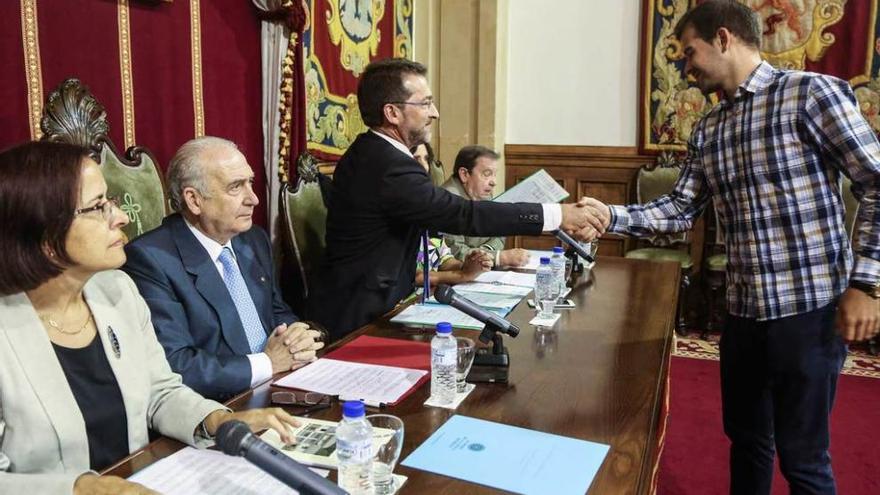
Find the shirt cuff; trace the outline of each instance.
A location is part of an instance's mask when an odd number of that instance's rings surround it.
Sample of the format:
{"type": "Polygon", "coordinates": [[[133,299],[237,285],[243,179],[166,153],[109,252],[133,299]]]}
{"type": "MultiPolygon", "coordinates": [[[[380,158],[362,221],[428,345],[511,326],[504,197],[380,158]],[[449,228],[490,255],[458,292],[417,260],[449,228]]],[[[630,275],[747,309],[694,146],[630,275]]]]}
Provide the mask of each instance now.
{"type": "Polygon", "coordinates": [[[613,205],[609,205],[610,217],[610,223],[608,227],[609,232],[623,233],[626,232],[630,225],[630,216],[625,206],[613,205]]]}
{"type": "Polygon", "coordinates": [[[560,228],[562,220],[562,214],[561,205],[556,203],[552,203],[548,204],[542,204],[544,225],[542,230],[546,232],[549,231],[554,231],[560,228]]]}
{"type": "Polygon", "coordinates": [[[253,388],[257,385],[266,381],[272,377],[273,373],[272,363],[268,355],[264,353],[258,353],[254,354],[248,354],[247,357],[250,362],[252,375],[250,387],[253,388]]]}
{"type": "Polygon", "coordinates": [[[872,285],[876,285],[880,280],[880,261],[864,256],[857,255],[850,279],[866,283],[872,285]]]}

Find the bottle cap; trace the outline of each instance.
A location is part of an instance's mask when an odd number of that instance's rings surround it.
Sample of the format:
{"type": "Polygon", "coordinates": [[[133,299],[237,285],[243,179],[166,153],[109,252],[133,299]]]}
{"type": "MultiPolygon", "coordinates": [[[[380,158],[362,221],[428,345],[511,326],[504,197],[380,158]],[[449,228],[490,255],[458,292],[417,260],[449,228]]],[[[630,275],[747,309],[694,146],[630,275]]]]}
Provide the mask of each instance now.
{"type": "Polygon", "coordinates": [[[344,402],[342,407],[343,411],[343,416],[350,418],[356,418],[364,416],[365,412],[365,407],[363,402],[359,401],[348,401],[344,402]]]}
{"type": "Polygon", "coordinates": [[[451,323],[447,322],[441,322],[437,323],[436,328],[437,333],[446,334],[453,332],[452,331],[452,327],[451,323]]]}
{"type": "Polygon", "coordinates": [[[540,264],[543,265],[549,265],[550,263],[550,258],[548,257],[541,257],[540,260],[540,264]]]}
{"type": "Polygon", "coordinates": [[[554,248],[553,246],[553,253],[556,254],[562,254],[564,253],[564,249],[563,248],[559,246],[555,246],[554,248]]]}

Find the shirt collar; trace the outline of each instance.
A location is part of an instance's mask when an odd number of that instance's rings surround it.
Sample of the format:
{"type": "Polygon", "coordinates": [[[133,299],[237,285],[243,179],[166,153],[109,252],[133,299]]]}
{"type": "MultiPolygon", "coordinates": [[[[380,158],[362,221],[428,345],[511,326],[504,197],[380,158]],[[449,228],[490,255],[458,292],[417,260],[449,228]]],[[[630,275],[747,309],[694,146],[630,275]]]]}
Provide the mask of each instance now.
{"type": "MultiPolygon", "coordinates": [[[[774,68],[767,62],[763,60],[739,86],[734,98],[734,102],[747,93],[754,94],[768,87],[773,82],[774,68]]],[[[725,105],[730,103],[725,99],[721,99],[725,105]]]]}
{"type": "Polygon", "coordinates": [[[373,129],[370,129],[370,131],[384,139],[394,146],[396,148],[409,157],[413,159],[413,156],[409,149],[402,143],[384,134],[373,129]]]}
{"type": "Polygon", "coordinates": [[[231,240],[222,245],[216,241],[210,238],[189,222],[185,220],[187,226],[201,245],[202,245],[207,252],[210,258],[213,262],[217,261],[224,248],[227,246],[235,259],[235,254],[231,244],[231,240]]]}

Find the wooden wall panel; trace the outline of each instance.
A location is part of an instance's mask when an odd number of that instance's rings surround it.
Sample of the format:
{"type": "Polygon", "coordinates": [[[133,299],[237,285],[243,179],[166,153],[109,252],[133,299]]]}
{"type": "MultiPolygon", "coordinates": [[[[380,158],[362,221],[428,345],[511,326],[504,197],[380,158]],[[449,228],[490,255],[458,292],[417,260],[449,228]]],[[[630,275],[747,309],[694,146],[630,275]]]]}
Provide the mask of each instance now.
{"type": "MultiPolygon", "coordinates": [[[[608,204],[628,204],[636,201],[635,187],[638,170],[656,159],[651,155],[640,155],[636,147],[563,146],[555,145],[505,145],[506,183],[507,188],[543,167],[569,192],[571,201],[583,196],[594,197],[608,204]]],[[[621,256],[638,245],[636,240],[610,234],[600,239],[599,254],[611,256],[621,256]]],[[[507,239],[510,246],[532,249],[546,249],[556,244],[555,238],[548,235],[537,237],[518,236],[507,239]]],[[[696,267],[700,266],[703,247],[703,219],[695,227],[690,248],[696,267]]]]}

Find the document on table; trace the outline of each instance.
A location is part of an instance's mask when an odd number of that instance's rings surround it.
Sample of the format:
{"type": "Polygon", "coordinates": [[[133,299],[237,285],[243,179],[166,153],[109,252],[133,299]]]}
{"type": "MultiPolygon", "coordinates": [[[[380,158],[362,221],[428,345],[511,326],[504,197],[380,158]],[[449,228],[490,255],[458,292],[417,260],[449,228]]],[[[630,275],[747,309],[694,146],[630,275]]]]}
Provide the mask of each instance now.
{"type": "Polygon", "coordinates": [[[401,463],[406,466],[518,493],[530,495],[552,493],[558,495],[585,494],[609,450],[607,445],[481,420],[455,414],[401,463]]]}
{"type": "MultiPolygon", "coordinates": [[[[476,292],[460,289],[456,285],[455,292],[459,295],[484,308],[491,309],[489,308],[512,310],[525,296],[482,292],[476,292]]],[[[441,304],[432,296],[427,302],[434,304],[441,304]]]]}
{"type": "Polygon", "coordinates": [[[553,178],[546,170],[541,169],[515,185],[495,198],[494,201],[498,202],[515,203],[519,202],[536,203],[557,203],[565,199],[569,196],[568,192],[558,183],[553,178]]]}
{"type": "Polygon", "coordinates": [[[459,284],[454,287],[455,292],[478,292],[496,294],[524,296],[528,295],[533,289],[533,287],[527,287],[511,285],[506,285],[494,283],[468,282],[469,283],[459,284]]]}
{"type": "Polygon", "coordinates": [[[273,385],[311,391],[338,396],[342,399],[360,399],[371,405],[388,404],[395,404],[427,375],[428,371],[359,363],[322,358],[276,381],[273,385]]]}
{"type": "Polygon", "coordinates": [[[510,271],[488,271],[480,274],[475,280],[476,282],[493,284],[512,285],[532,289],[535,285],[536,275],[533,273],[522,273],[510,271]]]}
{"type": "MultiPolygon", "coordinates": [[[[196,449],[192,447],[185,448],[153,464],[129,477],[129,481],[136,482],[165,495],[288,495],[298,493],[241,457],[232,457],[217,451],[196,449]]],[[[311,469],[325,478],[329,472],[321,469],[311,469]]]]}
{"type": "Polygon", "coordinates": [[[540,257],[552,257],[553,253],[552,251],[548,251],[528,250],[530,256],[529,260],[526,265],[521,266],[516,268],[523,270],[537,270],[540,263],[540,257]]]}
{"type": "MultiPolygon", "coordinates": [[[[480,330],[484,327],[483,323],[450,306],[442,304],[425,303],[427,304],[413,304],[392,318],[391,322],[414,326],[433,326],[441,322],[449,322],[455,328],[480,330]]],[[[504,318],[510,310],[494,308],[485,308],[488,310],[504,318]]]]}

